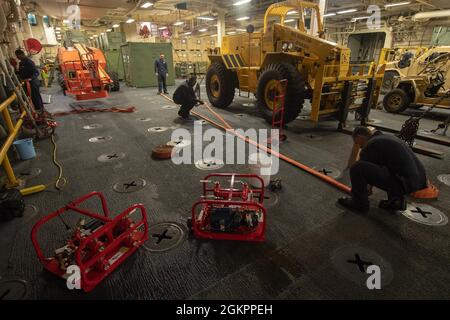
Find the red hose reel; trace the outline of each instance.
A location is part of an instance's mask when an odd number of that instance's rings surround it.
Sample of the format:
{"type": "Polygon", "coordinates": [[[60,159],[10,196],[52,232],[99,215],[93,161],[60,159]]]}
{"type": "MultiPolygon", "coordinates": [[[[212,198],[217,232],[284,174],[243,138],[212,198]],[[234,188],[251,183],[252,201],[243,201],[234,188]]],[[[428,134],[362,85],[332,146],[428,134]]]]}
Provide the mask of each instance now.
{"type": "Polygon", "coordinates": [[[264,183],[261,176],[250,174],[220,173],[207,175],[203,181],[203,194],[200,200],[195,203],[192,208],[192,218],[189,222],[194,237],[204,239],[247,241],[259,242],[264,241],[266,222],[266,210],[263,205],[264,197],[264,183]],[[249,183],[250,179],[258,182],[259,188],[252,188],[249,183]],[[224,182],[229,183],[229,187],[221,187],[224,182]]]}
{"type": "Polygon", "coordinates": [[[142,245],[148,238],[148,228],[146,210],[142,204],[135,204],[114,218],[110,218],[105,197],[100,192],[93,192],[68,204],[64,207],[42,218],[34,225],[31,235],[33,245],[40,261],[46,270],[64,279],[68,267],[75,265],[80,269],[80,286],[86,292],[93,290],[104,278],[112,272],[142,245]],[[66,244],[60,248],[56,249],[53,257],[45,257],[38,241],[38,233],[43,225],[69,211],[74,211],[86,218],[92,218],[88,223],[82,218],[73,233],[71,238],[67,240],[66,244]],[[98,197],[101,202],[103,215],[92,212],[78,205],[94,197],[98,197]]]}

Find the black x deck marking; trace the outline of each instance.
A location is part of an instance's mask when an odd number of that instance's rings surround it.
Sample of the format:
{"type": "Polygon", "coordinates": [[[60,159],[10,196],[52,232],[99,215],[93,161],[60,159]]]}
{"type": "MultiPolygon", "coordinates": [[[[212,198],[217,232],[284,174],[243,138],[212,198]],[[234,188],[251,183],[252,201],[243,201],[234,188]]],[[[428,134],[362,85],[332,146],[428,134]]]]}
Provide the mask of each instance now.
{"type": "Polygon", "coordinates": [[[427,218],[427,215],[432,215],[432,212],[428,211],[425,211],[420,208],[420,207],[416,207],[415,206],[416,210],[411,210],[411,212],[419,213],[425,218],[427,218]]]}
{"type": "Polygon", "coordinates": [[[152,237],[154,238],[158,238],[157,242],[156,243],[156,244],[160,244],[161,241],[165,239],[172,239],[172,237],[167,235],[168,229],[166,229],[160,234],[153,234],[152,237]]]}
{"type": "Polygon", "coordinates": [[[324,168],[324,169],[319,170],[319,172],[323,173],[325,175],[329,175],[327,174],[332,173],[332,170],[328,170],[324,168]]]}
{"type": "Polygon", "coordinates": [[[126,190],[127,189],[131,187],[137,187],[136,183],[137,182],[133,181],[129,183],[123,183],[123,184],[126,190]]]}
{"type": "Polygon", "coordinates": [[[109,159],[118,158],[117,154],[112,154],[114,155],[107,155],[108,160],[109,159]]]}
{"type": "Polygon", "coordinates": [[[348,263],[356,264],[361,272],[365,272],[365,266],[369,266],[374,264],[371,262],[365,261],[361,259],[358,253],[356,253],[355,256],[355,260],[347,260],[348,263]]]}

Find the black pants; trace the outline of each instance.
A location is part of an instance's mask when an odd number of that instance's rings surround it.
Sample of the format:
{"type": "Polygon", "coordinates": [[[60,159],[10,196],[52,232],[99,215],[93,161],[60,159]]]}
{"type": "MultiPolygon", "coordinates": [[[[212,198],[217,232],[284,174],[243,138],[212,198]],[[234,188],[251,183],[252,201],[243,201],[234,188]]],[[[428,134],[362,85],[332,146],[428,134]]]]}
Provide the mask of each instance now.
{"type": "Polygon", "coordinates": [[[184,118],[185,118],[189,117],[190,113],[190,110],[194,107],[196,103],[194,102],[190,102],[192,103],[186,103],[181,105],[178,114],[179,115],[184,118]]]}
{"type": "Polygon", "coordinates": [[[164,93],[167,93],[166,78],[166,74],[164,74],[158,73],[158,92],[161,93],[164,89],[164,93]]]}
{"type": "MultiPolygon", "coordinates": [[[[38,110],[42,110],[44,106],[43,105],[43,101],[40,92],[40,82],[37,78],[35,79],[30,80],[31,98],[33,104],[35,109],[38,110]]],[[[26,83],[24,85],[24,89],[28,94],[26,83]]]]}
{"type": "Polygon", "coordinates": [[[362,206],[369,207],[368,192],[368,185],[371,185],[387,192],[388,196],[388,199],[393,199],[401,197],[407,193],[401,180],[390,172],[386,167],[379,166],[373,163],[364,161],[357,161],[350,169],[350,173],[352,188],[352,195],[353,201],[362,206]]]}

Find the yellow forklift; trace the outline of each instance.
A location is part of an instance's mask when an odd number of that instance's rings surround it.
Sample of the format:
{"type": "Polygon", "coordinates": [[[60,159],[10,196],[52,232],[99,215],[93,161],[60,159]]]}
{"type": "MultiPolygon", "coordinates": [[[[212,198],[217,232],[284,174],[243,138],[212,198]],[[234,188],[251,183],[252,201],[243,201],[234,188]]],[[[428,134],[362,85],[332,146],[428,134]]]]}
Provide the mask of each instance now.
{"type": "Polygon", "coordinates": [[[274,100],[277,111],[281,101],[275,98],[283,93],[279,85],[280,80],[287,79],[284,105],[284,124],[297,119],[306,98],[311,101],[311,119],[316,122],[322,117],[331,116],[338,120],[340,128],[344,126],[349,111],[356,110],[361,118],[362,124],[366,121],[370,108],[376,105],[385,68],[374,63],[350,65],[350,49],[324,39],[325,34],[318,5],[311,2],[290,0],[270,5],[265,13],[263,30],[254,33],[253,26],[248,26],[246,34],[223,36],[221,48],[211,49],[209,55],[210,65],[206,75],[206,91],[211,104],[219,108],[226,108],[232,103],[236,90],[256,95],[258,108],[263,118],[270,123],[273,119],[274,100]],[[286,20],[287,14],[291,20],[293,12],[298,14],[297,28],[287,25],[286,20]]]}

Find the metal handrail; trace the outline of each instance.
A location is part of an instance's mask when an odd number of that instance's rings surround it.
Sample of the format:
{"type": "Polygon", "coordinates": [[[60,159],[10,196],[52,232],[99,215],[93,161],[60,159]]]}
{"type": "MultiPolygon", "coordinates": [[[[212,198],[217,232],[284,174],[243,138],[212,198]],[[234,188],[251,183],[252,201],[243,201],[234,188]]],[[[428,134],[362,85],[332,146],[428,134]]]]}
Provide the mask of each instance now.
{"type": "Polygon", "coordinates": [[[17,97],[14,92],[12,95],[0,104],[0,111],[7,127],[9,134],[6,140],[3,144],[0,149],[0,161],[7,175],[8,181],[8,186],[15,186],[20,185],[15,175],[9,160],[7,154],[17,135],[23,123],[24,119],[26,115],[26,111],[22,111],[20,116],[15,125],[13,123],[8,107],[15,101],[17,97]]]}

